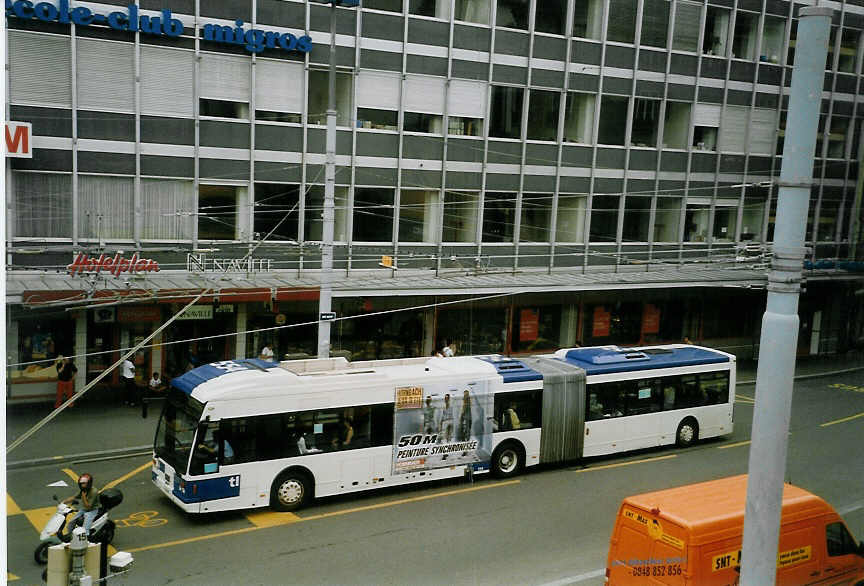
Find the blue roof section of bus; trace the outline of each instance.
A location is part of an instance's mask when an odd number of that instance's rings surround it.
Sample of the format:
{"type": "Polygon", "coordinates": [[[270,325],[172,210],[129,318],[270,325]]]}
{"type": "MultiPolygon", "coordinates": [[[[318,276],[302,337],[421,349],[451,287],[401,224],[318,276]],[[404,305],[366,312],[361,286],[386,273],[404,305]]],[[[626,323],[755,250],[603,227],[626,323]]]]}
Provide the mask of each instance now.
{"type": "Polygon", "coordinates": [[[182,375],[171,380],[172,386],[190,395],[200,385],[208,381],[230,373],[245,370],[264,370],[278,366],[278,363],[257,359],[226,361],[203,365],[187,372],[182,375]]]}
{"type": "Polygon", "coordinates": [[[498,373],[502,376],[504,382],[509,383],[542,380],[543,378],[542,374],[530,368],[520,361],[515,359],[491,357],[477,357],[480,359],[493,365],[498,373]]]}
{"type": "Polygon", "coordinates": [[[643,352],[643,350],[651,350],[651,347],[614,349],[607,347],[578,348],[567,351],[565,355],[566,362],[584,369],[588,375],[592,375],[643,370],[728,362],[729,356],[704,348],[694,347],[675,348],[665,352],[653,354],[643,352]]]}

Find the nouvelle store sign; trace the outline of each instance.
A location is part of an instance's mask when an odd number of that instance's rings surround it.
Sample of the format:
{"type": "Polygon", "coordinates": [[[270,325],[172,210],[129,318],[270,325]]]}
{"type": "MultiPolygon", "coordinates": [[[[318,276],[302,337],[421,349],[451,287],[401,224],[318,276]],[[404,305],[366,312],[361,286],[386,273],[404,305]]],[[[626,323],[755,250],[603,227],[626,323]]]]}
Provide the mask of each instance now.
{"type": "MultiPolygon", "coordinates": [[[[29,0],[5,0],[6,16],[28,20],[35,19],[41,21],[80,26],[103,25],[115,30],[134,32],[156,36],[180,37],[184,29],[183,24],[179,19],[173,18],[170,9],[162,9],[158,16],[139,13],[139,7],[135,4],[129,4],[124,11],[117,11],[107,14],[97,13],[85,6],[71,8],[69,0],[57,0],[56,4],[52,2],[33,2],[29,0]]],[[[244,21],[236,19],[234,27],[215,24],[207,24],[203,26],[203,40],[221,44],[242,45],[248,52],[259,53],[267,49],[278,49],[289,51],[309,52],[312,46],[311,39],[308,35],[297,37],[290,33],[282,33],[251,28],[244,30],[244,21]]]]}

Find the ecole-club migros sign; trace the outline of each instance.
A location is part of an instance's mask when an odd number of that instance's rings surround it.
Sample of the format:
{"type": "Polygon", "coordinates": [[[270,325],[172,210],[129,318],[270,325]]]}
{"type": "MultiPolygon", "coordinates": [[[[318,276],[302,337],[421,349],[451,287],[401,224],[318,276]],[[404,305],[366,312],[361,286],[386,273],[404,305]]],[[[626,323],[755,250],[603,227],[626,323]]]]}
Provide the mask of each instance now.
{"type": "MultiPolygon", "coordinates": [[[[137,4],[129,4],[124,11],[117,11],[106,14],[93,12],[90,8],[83,6],[71,8],[68,0],[58,0],[56,4],[51,2],[33,2],[29,0],[6,0],[5,4],[7,17],[81,26],[101,25],[116,30],[141,33],[155,36],[180,37],[184,29],[183,23],[179,19],[173,18],[170,9],[162,9],[158,15],[140,14],[137,4]]],[[[221,44],[240,45],[252,53],[259,53],[267,49],[304,52],[310,52],[312,44],[311,39],[308,35],[297,37],[290,33],[282,33],[251,28],[245,29],[243,20],[235,20],[235,26],[208,24],[203,25],[203,40],[221,44]]]]}

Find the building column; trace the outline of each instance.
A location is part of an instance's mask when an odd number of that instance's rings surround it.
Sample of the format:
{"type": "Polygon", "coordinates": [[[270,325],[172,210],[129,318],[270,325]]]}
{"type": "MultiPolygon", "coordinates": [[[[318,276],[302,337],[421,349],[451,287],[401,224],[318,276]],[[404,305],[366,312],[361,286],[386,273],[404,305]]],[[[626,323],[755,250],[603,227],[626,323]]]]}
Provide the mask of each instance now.
{"type": "Polygon", "coordinates": [[[158,372],[164,376],[163,363],[163,349],[160,345],[163,339],[163,332],[150,341],[153,346],[151,349],[151,368],[153,372],[158,372]]]}
{"type": "Polygon", "coordinates": [[[246,334],[244,333],[247,329],[247,303],[236,303],[236,330],[238,333],[235,338],[235,359],[246,359],[246,334]]]}
{"type": "Polygon", "coordinates": [[[559,347],[564,348],[569,348],[575,346],[578,338],[578,318],[579,308],[577,304],[563,304],[562,307],[560,332],[559,335],[559,347]]]}
{"type": "MultiPolygon", "coordinates": [[[[87,351],[87,314],[86,310],[76,311],[75,318],[75,339],[73,353],[75,355],[86,355],[87,351]]],[[[78,370],[75,377],[75,386],[76,392],[82,389],[86,385],[87,367],[87,356],[81,358],[77,358],[74,362],[78,370]]]]}

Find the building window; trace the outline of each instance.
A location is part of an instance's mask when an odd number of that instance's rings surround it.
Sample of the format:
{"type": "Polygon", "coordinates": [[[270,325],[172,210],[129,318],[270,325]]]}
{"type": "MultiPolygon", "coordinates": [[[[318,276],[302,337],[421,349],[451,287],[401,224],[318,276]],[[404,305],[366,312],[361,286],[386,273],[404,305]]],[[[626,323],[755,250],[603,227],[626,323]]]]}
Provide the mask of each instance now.
{"type": "Polygon", "coordinates": [[[529,99],[527,135],[528,140],[538,140],[553,141],[557,140],[560,98],[560,92],[531,89],[529,99]]]}
{"type": "Polygon", "coordinates": [[[530,4],[529,0],[497,0],[496,4],[497,8],[496,15],[496,26],[510,28],[527,30],[530,4]]]}
{"type": "Polygon", "coordinates": [[[357,108],[357,128],[388,130],[394,131],[398,130],[398,113],[395,111],[366,108],[357,108]]]}
{"type": "Polygon", "coordinates": [[[785,140],[785,129],[786,125],[787,111],[780,111],[780,117],[778,122],[778,126],[776,144],[776,148],[775,155],[783,155],[783,148],[785,140]]]}
{"type": "Polygon", "coordinates": [[[442,134],[442,116],[438,115],[412,112],[405,112],[403,125],[405,131],[432,134],[442,134]]]}
{"type": "Polygon", "coordinates": [[[566,0],[544,0],[536,4],[535,23],[535,31],[560,35],[566,34],[564,27],[566,20],[567,4],[566,0]]]}
{"type": "Polygon", "coordinates": [[[477,226],[479,195],[475,193],[448,191],[444,194],[443,226],[442,237],[443,242],[475,242],[477,226]]]}
{"type": "Polygon", "coordinates": [[[842,188],[824,186],[822,196],[819,208],[819,216],[816,231],[813,236],[813,241],[824,242],[832,242],[837,240],[838,224],[838,219],[842,202],[843,196],[842,188]]]}
{"type": "Polygon", "coordinates": [[[694,130],[693,147],[697,150],[716,151],[717,137],[717,127],[701,126],[694,126],[694,130]]]}
{"type": "Polygon", "coordinates": [[[299,207],[300,198],[298,185],[267,183],[256,183],[254,200],[253,221],[254,241],[298,241],[299,207]]]}
{"type": "Polygon", "coordinates": [[[72,188],[71,175],[13,172],[12,177],[12,187],[14,191],[15,219],[15,237],[57,238],[72,238],[72,188]]]}
{"type": "Polygon", "coordinates": [[[785,20],[781,18],[766,15],[764,20],[761,52],[760,61],[764,61],[779,65],[782,54],[785,31],[785,20]]]}
{"type": "Polygon", "coordinates": [[[387,188],[355,188],[354,205],[353,240],[363,242],[392,242],[394,202],[394,190],[387,188]]]}
{"type": "Polygon", "coordinates": [[[574,11],[573,36],[597,40],[601,39],[603,20],[603,0],[574,0],[574,11]]]}
{"type": "Polygon", "coordinates": [[[691,104],[680,102],[672,102],[670,101],[666,103],[663,138],[663,148],[678,149],[686,149],[687,143],[691,109],[691,104]]]}
{"type": "Polygon", "coordinates": [[[679,237],[679,230],[682,199],[679,197],[658,197],[656,206],[653,239],[654,242],[677,242],[679,237]]]}
{"type": "Polygon", "coordinates": [[[598,143],[608,145],[625,145],[628,101],[628,98],[615,96],[602,96],[601,101],[600,122],[598,132],[598,143]]]}
{"type": "MultiPolygon", "coordinates": [[[[786,66],[794,66],[795,48],[797,40],[797,26],[798,22],[797,19],[792,19],[791,24],[789,45],[786,66]]],[[[829,50],[830,52],[830,45],[829,50]]]]}
{"type": "Polygon", "coordinates": [[[238,219],[238,211],[247,208],[246,203],[248,192],[247,187],[201,184],[199,188],[198,207],[198,240],[240,240],[242,223],[238,219]]]}
{"type": "Polygon", "coordinates": [[[297,113],[280,112],[274,111],[256,110],[255,114],[256,118],[256,121],[261,121],[299,124],[302,120],[301,114],[297,113]]]}
{"type": "Polygon", "coordinates": [[[412,14],[445,19],[449,19],[450,0],[410,0],[409,7],[409,12],[412,14]]]}
{"type": "Polygon", "coordinates": [[[762,230],[765,208],[769,192],[768,188],[756,185],[747,186],[745,192],[744,207],[742,211],[742,225],[740,237],[741,241],[762,241],[762,230]]]}
{"type": "Polygon", "coordinates": [[[80,238],[102,241],[113,239],[134,239],[134,180],[130,177],[119,177],[79,175],[78,182],[79,211],[78,224],[80,238]]]}
{"type": "Polygon", "coordinates": [[[520,234],[519,241],[524,242],[549,242],[551,234],[551,224],[552,196],[540,194],[523,194],[520,227],[520,234]]]}
{"type": "Polygon", "coordinates": [[[729,242],[734,241],[737,221],[737,205],[721,205],[718,201],[718,205],[715,207],[713,227],[713,237],[715,242],[729,242]]]}
{"type": "Polygon", "coordinates": [[[504,193],[486,192],[484,201],[482,242],[512,242],[514,234],[516,203],[516,193],[504,193]]]}
{"type": "Polygon", "coordinates": [[[656,147],[659,122],[660,101],[638,98],[634,100],[634,108],[631,132],[631,145],[645,147],[656,147]]]}
{"type": "Polygon", "coordinates": [[[641,36],[640,44],[645,45],[666,48],[670,4],[669,0],[644,0],[641,36]]]}
{"type": "Polygon", "coordinates": [[[855,73],[857,69],[857,64],[858,44],[860,35],[860,31],[851,29],[842,29],[840,52],[838,63],[838,72],[855,73]]]}
{"type": "Polygon", "coordinates": [[[689,204],[686,206],[684,239],[685,242],[706,242],[709,232],[708,224],[710,212],[710,206],[702,204],[689,204]]]}
{"type": "Polygon", "coordinates": [[[590,231],[590,240],[593,242],[615,242],[617,238],[617,225],[618,221],[620,196],[595,195],[592,201],[592,205],[590,231]]]}
{"type": "Polygon", "coordinates": [[[492,92],[490,130],[490,136],[498,138],[520,138],[524,88],[496,86],[492,86],[492,92]]]}
{"type": "Polygon", "coordinates": [[[400,195],[399,212],[399,234],[398,241],[403,242],[420,242],[435,243],[438,233],[438,191],[403,190],[400,195]]]}
{"type": "Polygon", "coordinates": [[[455,0],[455,20],[488,25],[490,13],[490,0],[455,0]]]}
{"type": "Polygon", "coordinates": [[[673,33],[672,46],[674,50],[693,52],[698,51],[698,40],[701,17],[702,4],[683,0],[679,0],[676,5],[675,20],[673,33]]]}
{"type": "Polygon", "coordinates": [[[758,41],[758,22],[759,16],[756,14],[745,12],[739,10],[736,15],[733,43],[733,58],[752,60],[756,58],[756,48],[758,41]]]}
{"type": "Polygon", "coordinates": [[[565,117],[564,140],[568,142],[585,143],[591,143],[593,138],[593,132],[595,105],[596,97],[592,94],[568,92],[565,117]]]}
{"type": "Polygon", "coordinates": [[[210,117],[227,118],[249,120],[249,104],[244,102],[237,102],[204,98],[200,98],[199,103],[199,112],[201,117],[210,117]]]}
{"type": "Polygon", "coordinates": [[[362,5],[363,8],[402,13],[403,8],[402,7],[402,0],[363,0],[362,5]]]}
{"type": "Polygon", "coordinates": [[[743,153],[748,149],[746,144],[747,140],[748,118],[749,107],[741,106],[729,106],[727,105],[723,114],[718,138],[720,151],[727,152],[743,153]]]}
{"type": "Polygon", "coordinates": [[[564,194],[559,194],[558,203],[558,209],[556,223],[556,242],[563,242],[580,243],[584,242],[584,232],[586,216],[586,196],[582,195],[564,194]]]}
{"type": "Polygon", "coordinates": [[[448,133],[451,135],[476,136],[482,136],[483,132],[483,120],[476,118],[468,118],[452,116],[448,118],[448,133]]]}
{"type": "Polygon", "coordinates": [[[191,240],[195,205],[194,190],[194,183],[190,181],[141,178],[142,235],[142,239],[161,240],[191,240]]]}
{"type": "Polygon", "coordinates": [[[625,198],[625,206],[622,233],[622,242],[648,242],[649,223],[652,197],[642,196],[629,196],[625,198]]]}
{"type": "MultiPolygon", "coordinates": [[[[326,116],[329,98],[329,73],[326,71],[310,70],[309,75],[308,114],[309,124],[326,125],[326,116]]],[[[350,74],[336,73],[336,98],[337,124],[344,127],[350,126],[352,97],[353,91],[352,77],[350,74]]]]}
{"type": "Polygon", "coordinates": [[[607,40],[612,41],[632,44],[634,41],[636,22],[636,0],[609,0],[609,16],[607,28],[607,40]]]}
{"type": "Polygon", "coordinates": [[[851,118],[834,115],[831,119],[829,135],[828,136],[828,148],[827,157],[830,158],[840,159],[845,158],[846,136],[847,130],[851,123],[851,118]]]}
{"type": "Polygon", "coordinates": [[[703,53],[710,55],[723,56],[727,55],[730,13],[728,9],[717,8],[709,5],[707,9],[704,31],[703,46],[703,53]]]}
{"type": "MultiPolygon", "coordinates": [[[[304,241],[311,241],[318,242],[322,241],[324,198],[324,186],[316,185],[309,187],[304,196],[304,241]]],[[[334,241],[346,241],[346,224],[348,204],[348,188],[343,186],[334,186],[334,241]]]]}

